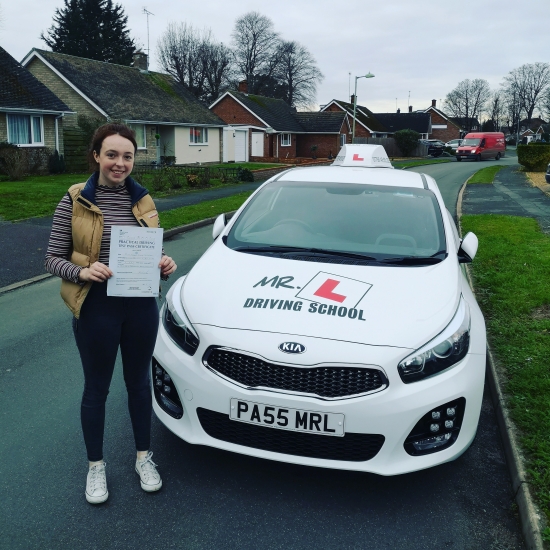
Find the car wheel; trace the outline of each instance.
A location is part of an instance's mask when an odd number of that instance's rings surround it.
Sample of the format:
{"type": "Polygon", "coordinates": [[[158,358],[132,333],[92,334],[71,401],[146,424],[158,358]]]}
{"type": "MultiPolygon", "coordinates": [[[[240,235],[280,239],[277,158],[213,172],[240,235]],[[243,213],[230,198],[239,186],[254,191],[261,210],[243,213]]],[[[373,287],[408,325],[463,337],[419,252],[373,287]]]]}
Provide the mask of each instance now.
{"type": "Polygon", "coordinates": [[[462,159],[459,155],[458,157],[457,155],[456,160],[460,162],[462,159]]]}
{"type": "Polygon", "coordinates": [[[477,154],[479,155],[476,155],[475,160],[477,162],[481,161],[481,154],[477,154]]]}
{"type": "Polygon", "coordinates": [[[501,156],[500,152],[498,152],[495,158],[495,160],[500,160],[501,156]]]}

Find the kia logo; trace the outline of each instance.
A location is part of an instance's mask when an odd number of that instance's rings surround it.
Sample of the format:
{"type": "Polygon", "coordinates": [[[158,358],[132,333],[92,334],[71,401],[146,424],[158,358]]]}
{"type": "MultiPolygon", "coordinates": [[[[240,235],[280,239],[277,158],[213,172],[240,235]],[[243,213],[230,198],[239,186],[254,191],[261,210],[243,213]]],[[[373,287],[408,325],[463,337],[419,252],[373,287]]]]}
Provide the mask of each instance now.
{"type": "Polygon", "coordinates": [[[300,343],[292,342],[284,342],[279,345],[278,349],[283,352],[287,353],[296,354],[300,354],[306,352],[306,347],[300,343]]]}

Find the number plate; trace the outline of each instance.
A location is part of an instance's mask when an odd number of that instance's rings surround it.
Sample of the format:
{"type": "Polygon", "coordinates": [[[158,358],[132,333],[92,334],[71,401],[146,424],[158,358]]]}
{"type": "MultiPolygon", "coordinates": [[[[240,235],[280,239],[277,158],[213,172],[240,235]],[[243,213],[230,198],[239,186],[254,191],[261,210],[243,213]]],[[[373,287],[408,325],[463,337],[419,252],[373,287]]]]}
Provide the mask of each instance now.
{"type": "Polygon", "coordinates": [[[345,432],[344,427],[345,414],[335,413],[324,413],[305,410],[279,407],[231,398],[230,403],[230,419],[233,420],[272,428],[331,436],[343,436],[345,432]]]}

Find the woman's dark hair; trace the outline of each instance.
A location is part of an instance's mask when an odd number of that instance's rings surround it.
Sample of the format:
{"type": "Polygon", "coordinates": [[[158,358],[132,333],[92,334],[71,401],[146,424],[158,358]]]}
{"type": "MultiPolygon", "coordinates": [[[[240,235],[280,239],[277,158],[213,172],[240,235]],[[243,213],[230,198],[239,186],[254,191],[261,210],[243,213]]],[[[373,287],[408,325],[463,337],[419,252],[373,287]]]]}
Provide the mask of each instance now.
{"type": "Polygon", "coordinates": [[[91,168],[97,171],[99,170],[98,164],[94,157],[94,151],[99,155],[104,139],[112,135],[117,134],[129,140],[134,145],[134,153],[137,153],[137,143],[135,139],[135,133],[131,128],[124,124],[118,123],[108,123],[98,127],[93,136],[88,154],[88,158],[91,168]]]}

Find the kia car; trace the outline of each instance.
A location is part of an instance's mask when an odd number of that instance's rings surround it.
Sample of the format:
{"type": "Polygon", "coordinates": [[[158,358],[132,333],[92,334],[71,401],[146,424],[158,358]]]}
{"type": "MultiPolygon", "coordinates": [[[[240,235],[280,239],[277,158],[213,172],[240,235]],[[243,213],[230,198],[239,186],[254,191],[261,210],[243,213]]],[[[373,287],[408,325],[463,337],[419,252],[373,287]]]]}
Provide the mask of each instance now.
{"type": "Polygon", "coordinates": [[[311,466],[393,475],[420,470],[456,459],[470,446],[476,434],[483,393],[486,353],[485,322],[464,274],[464,264],[473,260],[479,243],[472,232],[461,239],[434,179],[421,173],[394,170],[383,147],[375,145],[344,145],[332,165],[289,169],[265,182],[227,222],[223,214],[213,225],[213,243],[191,270],[173,284],[160,311],[161,322],[152,365],[152,388],[155,414],[168,429],[187,442],[261,458],[311,466]]]}

